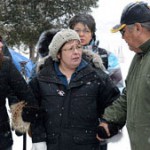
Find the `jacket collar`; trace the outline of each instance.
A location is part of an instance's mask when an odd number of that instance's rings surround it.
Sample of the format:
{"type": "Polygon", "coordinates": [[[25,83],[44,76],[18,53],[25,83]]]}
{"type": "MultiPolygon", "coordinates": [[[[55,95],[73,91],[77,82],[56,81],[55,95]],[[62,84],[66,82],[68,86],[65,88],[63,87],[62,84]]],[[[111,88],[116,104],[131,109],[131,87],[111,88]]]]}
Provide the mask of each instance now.
{"type": "Polygon", "coordinates": [[[150,52],[150,39],[147,41],[139,47],[142,51],[142,54],[144,54],[148,52],[149,50],[150,52]]]}
{"type": "MultiPolygon", "coordinates": [[[[46,60],[46,64],[45,62],[43,69],[40,72],[38,76],[38,79],[41,80],[49,82],[49,81],[52,82],[59,83],[57,84],[62,84],[61,80],[59,78],[57,75],[57,73],[54,68],[54,62],[50,57],[46,60]]],[[[89,81],[89,77],[91,81],[93,76],[92,73],[94,71],[92,66],[88,64],[84,63],[86,64],[82,63],[84,64],[82,67],[82,65],[76,70],[75,74],[76,74],[74,78],[72,79],[72,83],[74,83],[77,85],[72,84],[72,86],[77,86],[84,83],[85,81],[86,83],[87,78],[87,76],[89,81]],[[85,75],[90,74],[91,74],[91,77],[85,75]],[[82,83],[81,81],[82,78],[82,83]]]]}

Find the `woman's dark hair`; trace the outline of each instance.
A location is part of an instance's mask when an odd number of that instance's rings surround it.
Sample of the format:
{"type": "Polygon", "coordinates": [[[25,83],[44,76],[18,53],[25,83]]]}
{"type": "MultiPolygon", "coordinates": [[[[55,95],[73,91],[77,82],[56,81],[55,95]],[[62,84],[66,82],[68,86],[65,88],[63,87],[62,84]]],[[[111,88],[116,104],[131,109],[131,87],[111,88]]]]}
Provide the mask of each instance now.
{"type": "Polygon", "coordinates": [[[74,29],[74,26],[78,23],[82,23],[83,25],[87,25],[87,26],[91,31],[93,34],[93,39],[96,40],[96,34],[95,36],[96,28],[96,24],[94,18],[89,14],[78,14],[76,15],[70,19],[69,24],[70,25],[68,25],[70,29],[74,29]]]}
{"type": "Polygon", "coordinates": [[[52,30],[47,30],[43,32],[42,32],[36,45],[37,52],[43,57],[47,56],[49,51],[49,48],[48,47],[52,40],[54,36],[59,30],[57,29],[50,29],[52,30]]]}

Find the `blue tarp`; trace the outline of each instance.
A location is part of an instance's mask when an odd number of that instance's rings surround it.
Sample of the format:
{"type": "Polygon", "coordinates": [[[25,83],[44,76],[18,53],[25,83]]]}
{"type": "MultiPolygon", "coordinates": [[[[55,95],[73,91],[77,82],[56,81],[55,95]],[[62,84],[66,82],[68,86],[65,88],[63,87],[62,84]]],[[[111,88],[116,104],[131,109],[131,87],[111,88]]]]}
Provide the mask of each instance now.
{"type": "Polygon", "coordinates": [[[21,71],[21,67],[20,62],[25,61],[27,62],[25,66],[25,68],[26,74],[28,78],[30,77],[32,68],[33,68],[34,64],[32,61],[33,60],[31,60],[17,52],[12,49],[9,48],[9,50],[11,54],[13,61],[13,62],[18,70],[19,70],[20,73],[21,71]]]}

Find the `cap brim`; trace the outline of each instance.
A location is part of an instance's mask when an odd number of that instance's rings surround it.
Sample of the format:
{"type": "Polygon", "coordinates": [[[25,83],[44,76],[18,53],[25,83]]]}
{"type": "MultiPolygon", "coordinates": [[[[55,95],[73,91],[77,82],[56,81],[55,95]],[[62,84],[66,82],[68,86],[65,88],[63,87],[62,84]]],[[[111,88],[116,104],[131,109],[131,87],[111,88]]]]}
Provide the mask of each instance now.
{"type": "Polygon", "coordinates": [[[113,33],[115,33],[123,29],[126,25],[127,24],[120,24],[122,25],[117,25],[112,28],[111,31],[113,33]]]}

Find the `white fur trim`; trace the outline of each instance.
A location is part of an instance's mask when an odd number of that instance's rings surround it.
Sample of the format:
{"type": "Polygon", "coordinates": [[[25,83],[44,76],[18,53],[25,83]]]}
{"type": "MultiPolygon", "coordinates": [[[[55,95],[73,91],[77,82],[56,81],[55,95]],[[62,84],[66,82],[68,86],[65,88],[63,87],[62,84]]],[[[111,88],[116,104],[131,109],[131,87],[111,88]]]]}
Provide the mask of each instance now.
{"type": "Polygon", "coordinates": [[[11,121],[13,129],[22,133],[23,133],[27,132],[30,126],[30,123],[28,122],[24,122],[22,118],[22,109],[25,105],[25,103],[26,102],[22,101],[20,102],[19,102],[10,106],[11,118],[12,121],[11,121]]]}
{"type": "Polygon", "coordinates": [[[88,55],[89,60],[92,60],[92,62],[96,68],[100,68],[104,71],[106,71],[105,66],[104,68],[103,62],[99,54],[96,53],[90,50],[83,50],[83,55],[84,53],[87,57],[88,55]]]}

